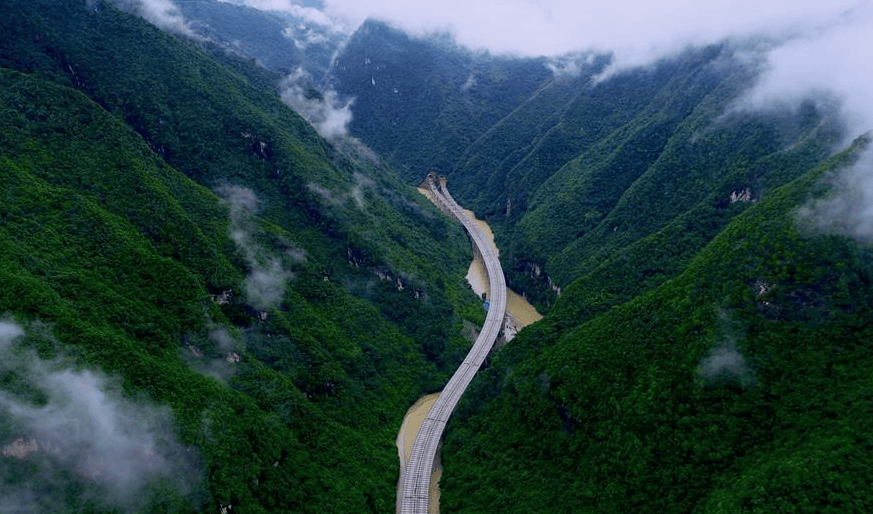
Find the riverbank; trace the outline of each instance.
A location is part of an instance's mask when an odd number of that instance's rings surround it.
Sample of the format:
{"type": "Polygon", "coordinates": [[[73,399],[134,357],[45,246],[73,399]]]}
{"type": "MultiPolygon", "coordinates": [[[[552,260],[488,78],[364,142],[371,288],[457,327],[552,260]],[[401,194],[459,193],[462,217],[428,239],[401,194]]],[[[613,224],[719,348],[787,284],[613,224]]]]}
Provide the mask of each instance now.
{"type": "MultiPolygon", "coordinates": [[[[521,329],[540,320],[543,316],[521,295],[507,288],[507,307],[508,319],[511,329],[504,331],[504,339],[508,342],[521,329]]],[[[488,291],[487,282],[487,274],[480,256],[474,254],[474,258],[470,265],[466,278],[475,293],[480,296],[488,291]]],[[[499,255],[499,250],[496,246],[493,233],[488,224],[477,218],[473,212],[465,210],[466,214],[476,223],[480,226],[487,237],[495,253],[499,255]]]]}

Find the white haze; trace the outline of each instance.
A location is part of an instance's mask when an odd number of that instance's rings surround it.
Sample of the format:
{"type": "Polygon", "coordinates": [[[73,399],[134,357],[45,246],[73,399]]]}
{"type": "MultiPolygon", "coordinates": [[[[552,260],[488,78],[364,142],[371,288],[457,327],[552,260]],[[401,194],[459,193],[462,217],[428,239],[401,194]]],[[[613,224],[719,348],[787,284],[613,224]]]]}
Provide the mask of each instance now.
{"type": "Polygon", "coordinates": [[[293,16],[306,22],[329,28],[341,32],[351,32],[354,28],[347,25],[347,17],[332,17],[326,12],[313,7],[304,6],[299,3],[292,0],[217,0],[223,2],[246,6],[265,11],[272,11],[289,13],[293,16]]]}
{"type": "Polygon", "coordinates": [[[209,376],[223,383],[227,384],[230,379],[237,371],[236,365],[245,345],[243,341],[239,341],[224,327],[216,326],[208,332],[208,339],[214,344],[220,355],[218,358],[202,358],[203,354],[193,347],[189,347],[195,358],[188,360],[193,368],[204,375],[209,376]]]}
{"type": "Polygon", "coordinates": [[[719,344],[710,350],[700,363],[698,369],[699,376],[709,384],[736,383],[744,387],[750,387],[754,382],[754,378],[743,356],[733,342],[727,341],[719,344]]]}
{"type": "Polygon", "coordinates": [[[701,3],[695,0],[670,0],[659,2],[623,1],[584,3],[573,0],[445,0],[438,2],[418,3],[401,0],[325,0],[326,10],[332,18],[347,17],[353,25],[369,17],[385,20],[411,33],[422,36],[439,32],[451,33],[459,44],[491,53],[551,57],[549,66],[555,73],[572,74],[594,53],[610,53],[614,58],[612,70],[644,65],[688,48],[727,41],[757,41],[754,58],[765,63],[763,74],[745,101],[756,109],[778,104],[793,106],[811,92],[827,92],[842,101],[842,113],[850,139],[873,129],[873,55],[873,5],[870,1],[844,0],[825,2],[818,0],[715,0],[701,3]]]}
{"type": "Polygon", "coordinates": [[[708,384],[715,385],[735,384],[745,387],[753,386],[756,380],[737,344],[738,338],[737,329],[727,312],[720,311],[718,314],[719,326],[715,344],[700,361],[697,370],[698,376],[708,384]]]}
{"type": "Polygon", "coordinates": [[[707,2],[692,0],[668,0],[659,2],[619,1],[593,3],[570,0],[444,0],[424,3],[401,0],[325,0],[326,12],[334,17],[343,16],[356,25],[368,17],[382,19],[415,34],[424,34],[442,31],[452,33],[460,43],[471,48],[528,56],[555,55],[577,51],[616,52],[628,55],[664,54],[691,44],[697,45],[711,43],[731,37],[743,37],[761,33],[784,34],[816,26],[856,5],[858,1],[780,0],[714,0],[707,2]]]}
{"type": "Polygon", "coordinates": [[[840,16],[828,20],[775,46],[766,53],[766,68],[755,87],[750,91],[745,100],[752,109],[762,109],[776,105],[795,105],[810,94],[821,93],[831,95],[841,103],[842,116],[849,137],[853,138],[873,129],[873,68],[869,65],[873,60],[873,3],[865,3],[840,16]]]}
{"type": "Polygon", "coordinates": [[[160,28],[167,31],[185,35],[193,38],[197,37],[188,25],[179,8],[174,4],[172,0],[111,0],[121,8],[130,12],[137,14],[147,21],[160,28]]]}
{"type": "Polygon", "coordinates": [[[342,192],[337,193],[314,182],[307,184],[307,189],[316,194],[321,198],[324,204],[334,206],[344,205],[350,197],[354,201],[358,208],[365,209],[364,197],[366,188],[372,188],[375,184],[373,179],[362,173],[356,171],[353,175],[355,183],[351,190],[348,193],[342,192]]]}
{"type": "Polygon", "coordinates": [[[873,152],[867,150],[854,165],[842,170],[833,178],[831,194],[822,199],[816,200],[800,208],[797,214],[802,227],[811,229],[815,232],[832,233],[851,237],[864,243],[873,243],[873,152]]]}
{"type": "MultiPolygon", "coordinates": [[[[89,370],[73,370],[59,360],[46,361],[40,359],[31,351],[13,349],[15,340],[26,333],[21,327],[11,321],[0,321],[0,371],[10,371],[44,392],[47,402],[43,405],[36,405],[0,390],[0,410],[21,432],[18,437],[35,443],[35,453],[24,458],[34,460],[40,468],[40,480],[52,482],[61,470],[71,471],[87,481],[101,484],[105,489],[105,497],[91,499],[99,504],[130,511],[141,509],[150,480],[168,478],[183,491],[199,480],[187,457],[188,450],[175,441],[170,410],[141,400],[134,400],[124,396],[115,382],[101,373],[89,370]]],[[[31,490],[32,484],[24,483],[13,485],[0,486],[0,512],[35,512],[46,507],[46,498],[38,498],[39,492],[31,490]]],[[[0,445],[8,445],[14,441],[0,441],[0,445]]]]}
{"type": "MultiPolygon", "coordinates": [[[[688,48],[726,41],[758,40],[757,57],[766,61],[768,70],[748,100],[756,105],[795,99],[811,90],[831,90],[845,101],[844,114],[854,136],[871,129],[869,86],[873,68],[868,66],[873,48],[873,18],[870,0],[841,0],[826,3],[819,0],[715,0],[703,3],[690,0],[670,0],[652,3],[622,0],[593,4],[567,0],[447,0],[423,3],[404,0],[324,0],[324,10],[304,7],[291,0],[233,0],[237,3],[265,10],[283,11],[339,32],[348,32],[368,18],[381,19],[418,36],[449,32],[460,45],[497,54],[552,57],[550,67],[557,73],[573,73],[580,62],[595,52],[614,55],[613,70],[641,65],[688,48]]],[[[325,133],[334,134],[346,115],[348,105],[327,96],[323,106],[311,106],[292,91],[288,103],[310,113],[325,133]]]]}
{"type": "MultiPolygon", "coordinates": [[[[246,302],[257,310],[264,311],[279,304],[284,296],[289,281],[294,278],[294,274],[284,266],[282,259],[256,243],[254,239],[257,229],[252,217],[257,211],[260,202],[252,189],[238,186],[225,185],[218,188],[218,194],[226,200],[230,207],[230,220],[229,235],[241,251],[250,269],[244,285],[246,302]]],[[[299,256],[300,260],[305,259],[305,251],[295,248],[283,255],[294,258],[299,256]]]]}
{"type": "Polygon", "coordinates": [[[309,122],[323,138],[331,140],[348,137],[348,126],[352,119],[352,99],[346,100],[340,98],[336,91],[330,88],[322,88],[317,96],[312,94],[315,90],[310,76],[304,69],[298,68],[283,80],[281,86],[282,90],[281,97],[284,103],[292,108],[309,122]]]}
{"type": "MultiPolygon", "coordinates": [[[[775,105],[796,105],[804,96],[826,94],[839,103],[841,118],[846,129],[846,138],[840,145],[845,146],[853,139],[873,129],[873,59],[873,4],[866,2],[839,18],[821,26],[820,30],[798,36],[768,53],[769,68],[744,100],[749,108],[760,109],[775,105]]],[[[839,172],[832,180],[833,189],[827,197],[802,207],[799,212],[799,219],[805,227],[811,227],[818,232],[842,234],[865,243],[873,243],[873,149],[868,149],[860,157],[857,163],[839,172]]]]}
{"type": "MultiPolygon", "coordinates": [[[[418,37],[449,32],[460,45],[497,54],[550,57],[548,64],[556,75],[574,75],[594,52],[612,54],[614,63],[604,76],[625,68],[645,65],[661,57],[669,56],[689,47],[729,41],[744,44],[750,60],[762,64],[762,72],[739,104],[744,109],[792,108],[809,95],[836,100],[847,132],[843,145],[873,128],[873,21],[873,3],[869,0],[715,0],[701,3],[695,0],[667,0],[655,3],[620,0],[592,4],[569,0],[445,0],[423,3],[404,0],[324,0],[324,9],[307,8],[292,0],[226,0],[264,10],[288,12],[307,23],[329,28],[334,32],[349,33],[367,18],[381,19],[418,37]]],[[[815,224],[868,240],[861,227],[873,224],[873,174],[867,157],[837,180],[839,195],[804,210],[804,217],[822,216],[815,224]]],[[[307,119],[323,137],[337,141],[347,139],[353,103],[328,88],[320,98],[307,93],[308,76],[299,69],[285,80],[283,100],[307,119]]],[[[172,0],[115,0],[132,7],[145,18],[164,29],[191,34],[172,0]]]]}

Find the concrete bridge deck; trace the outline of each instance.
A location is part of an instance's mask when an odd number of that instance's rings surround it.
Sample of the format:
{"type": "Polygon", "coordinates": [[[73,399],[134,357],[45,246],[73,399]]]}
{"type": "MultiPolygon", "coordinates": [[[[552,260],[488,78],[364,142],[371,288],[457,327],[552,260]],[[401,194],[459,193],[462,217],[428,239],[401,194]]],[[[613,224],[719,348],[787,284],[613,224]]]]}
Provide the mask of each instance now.
{"type": "Polygon", "coordinates": [[[482,229],[468,217],[447,191],[444,179],[439,179],[433,174],[429,174],[424,184],[431,192],[442,210],[463,224],[471,239],[475,249],[481,256],[485,266],[489,283],[488,298],[490,305],[486,319],[479,336],[463,362],[452,376],[426,417],[415,439],[407,465],[401,479],[400,510],[401,514],[427,514],[430,479],[434,462],[446,424],[461,396],[493,347],[503,324],[507,301],[505,279],[498,259],[482,229]]]}

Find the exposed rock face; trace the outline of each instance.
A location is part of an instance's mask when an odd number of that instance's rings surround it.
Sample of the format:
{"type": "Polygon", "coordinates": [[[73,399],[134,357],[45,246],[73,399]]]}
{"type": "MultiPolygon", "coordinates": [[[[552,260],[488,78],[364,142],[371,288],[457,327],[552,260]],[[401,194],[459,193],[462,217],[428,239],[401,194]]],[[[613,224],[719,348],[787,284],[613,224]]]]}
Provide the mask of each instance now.
{"type": "Polygon", "coordinates": [[[0,449],[0,453],[5,457],[15,458],[19,460],[25,460],[31,454],[41,451],[56,457],[61,455],[61,450],[60,443],[49,438],[43,438],[39,439],[33,436],[28,437],[21,437],[4,446],[0,449]]]}
{"type": "Polygon", "coordinates": [[[738,202],[749,203],[753,203],[756,201],[753,197],[751,189],[747,187],[741,190],[737,190],[730,193],[730,203],[733,204],[738,202]]]}
{"type": "Polygon", "coordinates": [[[27,458],[27,456],[38,451],[39,449],[39,444],[35,438],[20,438],[2,447],[0,451],[4,457],[12,457],[22,461],[27,458]]]}

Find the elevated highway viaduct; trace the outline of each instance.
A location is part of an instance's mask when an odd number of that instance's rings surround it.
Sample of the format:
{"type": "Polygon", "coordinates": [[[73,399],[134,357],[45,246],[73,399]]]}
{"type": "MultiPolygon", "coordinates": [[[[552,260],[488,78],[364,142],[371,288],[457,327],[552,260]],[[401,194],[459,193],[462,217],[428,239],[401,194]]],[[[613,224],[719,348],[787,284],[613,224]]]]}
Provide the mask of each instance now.
{"type": "Polygon", "coordinates": [[[481,255],[487,274],[490,306],[480,334],[462,363],[453,375],[428,413],[414,441],[408,462],[401,478],[400,509],[401,514],[427,514],[431,474],[435,458],[448,420],[465,390],[491,350],[503,326],[507,300],[505,280],[499,260],[489,240],[483,231],[454,200],[447,190],[445,179],[430,173],[423,184],[430,191],[440,208],[462,224],[468,233],[474,248],[481,255]]]}

